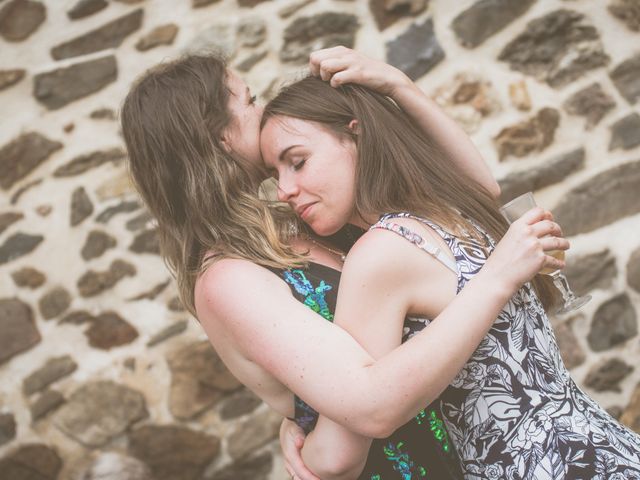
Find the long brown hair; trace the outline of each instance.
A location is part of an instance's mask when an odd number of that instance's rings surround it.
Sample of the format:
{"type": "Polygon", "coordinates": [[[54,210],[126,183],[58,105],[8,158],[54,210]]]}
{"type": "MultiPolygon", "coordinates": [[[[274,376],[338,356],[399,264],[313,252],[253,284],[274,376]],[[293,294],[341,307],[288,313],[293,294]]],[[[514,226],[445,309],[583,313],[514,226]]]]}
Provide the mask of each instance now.
{"type": "MultiPolygon", "coordinates": [[[[315,77],[307,77],[286,87],[266,106],[263,114],[262,125],[271,117],[286,116],[314,122],[323,125],[342,138],[351,137],[357,144],[355,213],[364,218],[384,213],[405,211],[428,218],[455,232],[476,232],[470,219],[482,226],[496,241],[502,237],[509,226],[500,213],[498,203],[485,188],[470,178],[453,163],[443,161],[443,154],[395,103],[382,95],[358,85],[346,85],[335,88],[315,77]],[[348,126],[352,119],[357,119],[359,130],[356,136],[348,126]]],[[[544,277],[536,276],[534,284],[546,307],[553,301],[552,283],[544,277]]]]}
{"type": "Polygon", "coordinates": [[[272,207],[258,198],[258,189],[262,178],[254,165],[227,152],[219,140],[224,130],[234,120],[228,110],[229,91],[227,87],[227,72],[225,60],[217,54],[187,56],[148,70],[132,87],[124,102],[121,113],[122,129],[128,152],[130,172],[138,191],[156,220],[163,257],[176,278],[181,298],[188,310],[195,315],[193,292],[197,277],[213,261],[204,259],[207,252],[214,251],[214,258],[229,257],[247,259],[259,264],[278,268],[298,265],[304,260],[287,245],[293,214],[279,207],[272,207]]]}

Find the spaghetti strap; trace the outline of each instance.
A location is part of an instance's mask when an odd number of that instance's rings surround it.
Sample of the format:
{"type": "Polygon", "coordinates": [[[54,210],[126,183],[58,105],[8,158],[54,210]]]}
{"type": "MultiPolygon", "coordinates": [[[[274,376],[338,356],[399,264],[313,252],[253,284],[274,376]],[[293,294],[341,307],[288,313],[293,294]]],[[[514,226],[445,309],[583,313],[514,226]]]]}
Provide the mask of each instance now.
{"type": "Polygon", "coordinates": [[[409,228],[393,222],[388,222],[382,219],[370,227],[370,230],[376,228],[384,229],[395,233],[401,236],[439,261],[445,266],[451,270],[457,275],[457,267],[456,262],[445,254],[442,249],[429,243],[420,235],[409,228]]]}

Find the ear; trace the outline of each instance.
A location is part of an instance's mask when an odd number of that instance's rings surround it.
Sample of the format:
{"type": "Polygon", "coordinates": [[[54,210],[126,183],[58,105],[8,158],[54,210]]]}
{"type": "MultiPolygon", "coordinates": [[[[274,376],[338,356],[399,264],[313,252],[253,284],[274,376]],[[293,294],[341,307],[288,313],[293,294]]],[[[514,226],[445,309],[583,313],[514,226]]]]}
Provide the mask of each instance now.
{"type": "Polygon", "coordinates": [[[350,129],[353,134],[358,135],[360,134],[360,129],[359,122],[357,119],[353,119],[349,122],[348,127],[350,129]]]}
{"type": "Polygon", "coordinates": [[[223,133],[220,137],[220,144],[225,151],[230,154],[231,150],[228,135],[227,133],[223,133]]]}

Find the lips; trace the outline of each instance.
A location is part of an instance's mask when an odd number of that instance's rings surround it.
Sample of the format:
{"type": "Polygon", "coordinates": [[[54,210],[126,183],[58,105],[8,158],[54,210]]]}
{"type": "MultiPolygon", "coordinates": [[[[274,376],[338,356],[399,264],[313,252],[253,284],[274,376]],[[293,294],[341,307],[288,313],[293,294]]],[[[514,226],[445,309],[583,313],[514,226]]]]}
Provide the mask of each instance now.
{"type": "Polygon", "coordinates": [[[311,209],[316,202],[312,202],[298,207],[297,206],[295,210],[298,216],[304,220],[310,213],[311,209]]]}

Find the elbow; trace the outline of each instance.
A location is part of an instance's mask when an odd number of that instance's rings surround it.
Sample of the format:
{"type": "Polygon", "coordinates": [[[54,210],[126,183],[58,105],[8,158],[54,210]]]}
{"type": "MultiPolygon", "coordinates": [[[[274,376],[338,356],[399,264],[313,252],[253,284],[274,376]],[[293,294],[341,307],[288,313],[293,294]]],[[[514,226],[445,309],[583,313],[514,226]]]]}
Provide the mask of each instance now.
{"type": "MultiPolygon", "coordinates": [[[[362,458],[355,458],[351,455],[344,455],[332,448],[320,451],[315,451],[314,465],[307,465],[315,476],[323,480],[351,480],[358,478],[364,468],[366,461],[366,455],[362,458]]],[[[307,463],[303,453],[303,460],[307,463]]]]}
{"type": "Polygon", "coordinates": [[[382,408],[380,409],[374,410],[368,414],[358,433],[367,437],[381,439],[389,437],[396,430],[405,423],[407,419],[400,418],[395,408],[382,408]]]}

